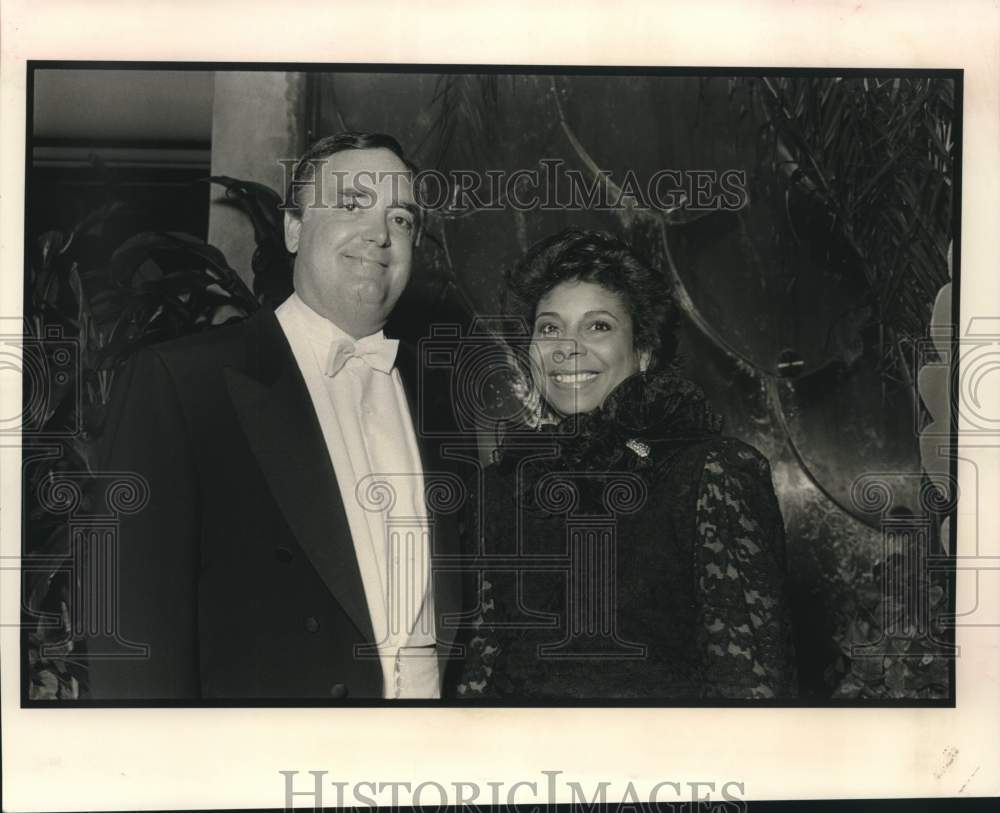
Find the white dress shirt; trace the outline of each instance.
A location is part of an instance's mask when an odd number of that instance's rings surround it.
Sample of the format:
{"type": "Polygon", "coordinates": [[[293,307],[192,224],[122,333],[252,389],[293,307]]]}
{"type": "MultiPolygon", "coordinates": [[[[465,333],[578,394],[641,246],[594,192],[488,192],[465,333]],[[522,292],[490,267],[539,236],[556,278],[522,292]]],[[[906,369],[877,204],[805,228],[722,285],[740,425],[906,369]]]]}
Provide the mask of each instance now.
{"type": "Polygon", "coordinates": [[[305,380],[337,478],[339,494],[329,496],[343,502],[351,532],[383,674],[385,698],[439,698],[440,681],[436,654],[429,540],[422,467],[405,392],[397,369],[387,373],[375,370],[359,357],[352,356],[331,376],[331,351],[338,342],[354,340],[311,308],[294,292],[275,312],[305,380]]]}

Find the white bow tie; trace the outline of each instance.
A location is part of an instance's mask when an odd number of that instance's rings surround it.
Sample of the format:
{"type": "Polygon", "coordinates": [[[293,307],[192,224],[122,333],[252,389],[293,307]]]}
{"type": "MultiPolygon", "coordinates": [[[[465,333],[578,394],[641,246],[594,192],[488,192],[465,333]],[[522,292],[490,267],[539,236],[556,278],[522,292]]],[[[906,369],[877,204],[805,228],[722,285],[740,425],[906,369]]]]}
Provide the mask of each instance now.
{"type": "Polygon", "coordinates": [[[390,340],[381,335],[371,335],[355,342],[348,337],[337,338],[331,345],[324,374],[331,377],[335,376],[350,358],[358,357],[373,369],[388,374],[393,368],[399,342],[394,339],[390,340]]]}

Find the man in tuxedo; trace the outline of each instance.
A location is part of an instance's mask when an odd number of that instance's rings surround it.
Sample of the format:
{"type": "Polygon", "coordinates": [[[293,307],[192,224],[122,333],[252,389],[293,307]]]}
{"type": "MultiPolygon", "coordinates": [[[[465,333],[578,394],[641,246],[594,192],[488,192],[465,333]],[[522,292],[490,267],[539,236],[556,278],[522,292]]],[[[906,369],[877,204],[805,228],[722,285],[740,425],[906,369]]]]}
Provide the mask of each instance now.
{"type": "Polygon", "coordinates": [[[106,424],[100,470],[139,473],[148,483],[148,504],[122,520],[118,531],[116,608],[118,623],[111,640],[91,642],[90,695],[99,699],[227,699],[438,698],[447,666],[455,666],[453,633],[442,617],[460,610],[460,578],[431,565],[458,549],[454,519],[424,501],[431,478],[445,477],[434,449],[414,431],[417,360],[411,349],[383,336],[382,328],[408,282],[420,214],[412,185],[414,169],[392,136],[344,132],[315,143],[297,164],[285,218],[286,245],[294,255],[294,294],[275,311],[263,308],[244,321],[141,351],[121,375],[106,424]]]}

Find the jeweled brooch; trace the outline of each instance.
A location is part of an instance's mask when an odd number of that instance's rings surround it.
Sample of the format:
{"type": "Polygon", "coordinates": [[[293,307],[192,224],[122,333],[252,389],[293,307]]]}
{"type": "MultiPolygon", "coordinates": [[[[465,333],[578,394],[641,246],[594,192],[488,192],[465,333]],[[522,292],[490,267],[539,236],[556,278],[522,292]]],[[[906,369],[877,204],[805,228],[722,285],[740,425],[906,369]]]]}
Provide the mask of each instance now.
{"type": "Polygon", "coordinates": [[[637,439],[630,439],[625,442],[626,447],[635,453],[640,458],[645,459],[649,457],[651,449],[649,445],[637,439]]]}

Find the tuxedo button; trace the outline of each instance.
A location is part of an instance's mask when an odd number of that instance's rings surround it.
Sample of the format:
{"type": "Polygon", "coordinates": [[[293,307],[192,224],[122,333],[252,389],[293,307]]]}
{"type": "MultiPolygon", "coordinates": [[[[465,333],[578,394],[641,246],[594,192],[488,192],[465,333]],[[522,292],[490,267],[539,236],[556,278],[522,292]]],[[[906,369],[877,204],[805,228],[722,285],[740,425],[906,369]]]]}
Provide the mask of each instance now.
{"type": "Polygon", "coordinates": [[[315,633],[319,631],[320,625],[319,620],[312,616],[310,616],[305,618],[304,623],[305,629],[310,633],[315,633]]]}
{"type": "Polygon", "coordinates": [[[339,699],[348,697],[349,692],[347,686],[341,683],[331,685],[330,692],[331,697],[339,699]]]}
{"type": "Polygon", "coordinates": [[[291,551],[283,547],[276,547],[274,553],[276,560],[283,563],[290,563],[293,558],[291,551]]]}

